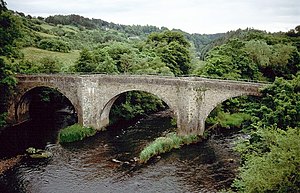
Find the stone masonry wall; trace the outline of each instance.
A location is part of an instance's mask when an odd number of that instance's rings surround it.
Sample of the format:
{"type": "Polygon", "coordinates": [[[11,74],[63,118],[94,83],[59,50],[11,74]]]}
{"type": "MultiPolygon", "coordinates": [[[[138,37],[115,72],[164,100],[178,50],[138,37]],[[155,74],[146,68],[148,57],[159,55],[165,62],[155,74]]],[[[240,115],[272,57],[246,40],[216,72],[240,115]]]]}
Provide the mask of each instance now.
{"type": "Polygon", "coordinates": [[[156,95],[165,102],[174,113],[175,118],[177,119],[178,133],[182,135],[189,134],[203,134],[205,125],[205,120],[208,115],[217,105],[230,98],[245,95],[259,95],[259,88],[263,87],[263,84],[234,81],[229,81],[190,77],[172,77],[150,76],[99,75],[18,75],[19,82],[17,86],[17,92],[12,98],[11,107],[9,111],[9,117],[12,122],[22,121],[15,117],[21,117],[26,110],[27,103],[18,104],[24,94],[34,87],[43,86],[54,88],[66,96],[74,106],[78,115],[79,123],[101,129],[109,124],[109,115],[110,109],[114,102],[118,97],[122,93],[135,90],[147,92],[156,95]]]}

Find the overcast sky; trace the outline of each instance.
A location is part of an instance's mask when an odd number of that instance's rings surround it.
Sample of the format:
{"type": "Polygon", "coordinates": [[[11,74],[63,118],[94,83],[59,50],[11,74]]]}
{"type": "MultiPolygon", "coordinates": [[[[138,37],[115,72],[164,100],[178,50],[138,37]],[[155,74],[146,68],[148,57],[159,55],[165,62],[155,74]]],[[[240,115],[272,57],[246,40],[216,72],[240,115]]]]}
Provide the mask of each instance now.
{"type": "Polygon", "coordinates": [[[9,9],[34,16],[46,16],[58,14],[78,14],[86,17],[93,18],[102,19],[106,21],[122,24],[127,24],[154,25],[158,27],[167,27],[170,29],[176,28],[191,33],[211,33],[226,32],[230,30],[243,29],[249,27],[273,32],[278,31],[287,31],[294,28],[300,24],[300,0],[6,0],[9,9]]]}

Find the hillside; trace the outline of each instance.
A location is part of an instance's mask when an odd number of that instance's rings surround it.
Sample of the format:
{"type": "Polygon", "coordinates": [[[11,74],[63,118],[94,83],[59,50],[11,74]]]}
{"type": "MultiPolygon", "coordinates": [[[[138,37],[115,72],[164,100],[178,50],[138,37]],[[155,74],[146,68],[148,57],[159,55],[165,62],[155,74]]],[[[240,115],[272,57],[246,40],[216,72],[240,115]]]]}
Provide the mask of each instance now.
{"type": "MultiPolygon", "coordinates": [[[[53,35],[61,37],[64,36],[71,36],[77,34],[79,37],[72,38],[78,40],[88,34],[94,36],[92,40],[92,44],[105,42],[110,41],[123,41],[126,39],[144,39],[150,34],[154,32],[161,32],[169,29],[165,27],[160,28],[155,26],[149,25],[144,26],[140,25],[127,25],[117,24],[99,19],[91,19],[83,17],[82,16],[73,14],[69,15],[56,15],[45,18],[40,17],[34,18],[29,15],[25,16],[24,14],[19,12],[14,12],[29,22],[30,28],[37,32],[40,35],[44,37],[53,37],[53,35]],[[82,32],[78,34],[77,32],[82,32]],[[101,38],[98,36],[102,36],[101,38]],[[95,36],[99,37],[97,38],[95,36]]],[[[177,31],[182,32],[195,48],[196,53],[200,56],[201,51],[203,47],[204,47],[214,40],[224,35],[224,33],[216,34],[191,34],[182,31],[178,29],[172,29],[173,31],[177,31]]]]}

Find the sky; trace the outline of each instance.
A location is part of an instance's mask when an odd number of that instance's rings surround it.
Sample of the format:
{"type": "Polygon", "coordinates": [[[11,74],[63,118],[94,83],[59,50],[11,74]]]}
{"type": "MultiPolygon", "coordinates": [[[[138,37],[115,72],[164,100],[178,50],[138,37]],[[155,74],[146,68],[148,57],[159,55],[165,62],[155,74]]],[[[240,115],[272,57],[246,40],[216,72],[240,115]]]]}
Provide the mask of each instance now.
{"type": "Polygon", "coordinates": [[[115,23],[129,25],[153,25],[159,27],[166,27],[170,29],[179,29],[191,33],[209,34],[226,32],[231,30],[244,29],[248,27],[263,30],[270,32],[287,31],[294,28],[300,24],[300,0],[5,0],[9,9],[34,16],[39,16],[46,17],[50,15],[60,14],[64,15],[71,14],[77,14],[85,17],[99,19],[115,23]]]}

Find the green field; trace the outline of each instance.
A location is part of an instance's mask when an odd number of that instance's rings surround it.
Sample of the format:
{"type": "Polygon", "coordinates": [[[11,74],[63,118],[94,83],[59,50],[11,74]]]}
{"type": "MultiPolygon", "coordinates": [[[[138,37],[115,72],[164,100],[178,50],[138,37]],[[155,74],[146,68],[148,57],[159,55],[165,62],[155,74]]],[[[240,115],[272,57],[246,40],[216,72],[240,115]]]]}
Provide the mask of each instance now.
{"type": "Polygon", "coordinates": [[[45,33],[41,32],[36,32],[37,34],[43,37],[48,38],[53,38],[57,37],[57,36],[45,33]]]}
{"type": "Polygon", "coordinates": [[[20,51],[24,54],[24,58],[25,60],[34,61],[39,60],[45,57],[51,57],[57,59],[59,62],[61,67],[61,71],[64,72],[68,71],[69,68],[74,65],[76,61],[79,57],[79,50],[72,51],[68,53],[54,52],[32,47],[26,47],[28,48],[24,48],[20,51]]]}
{"type": "Polygon", "coordinates": [[[50,30],[56,26],[52,26],[48,24],[41,24],[40,26],[45,29],[50,30]]]}

